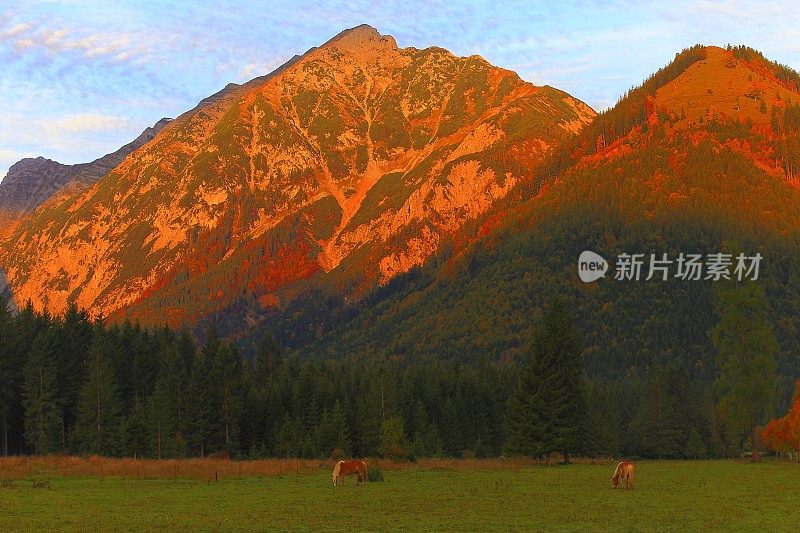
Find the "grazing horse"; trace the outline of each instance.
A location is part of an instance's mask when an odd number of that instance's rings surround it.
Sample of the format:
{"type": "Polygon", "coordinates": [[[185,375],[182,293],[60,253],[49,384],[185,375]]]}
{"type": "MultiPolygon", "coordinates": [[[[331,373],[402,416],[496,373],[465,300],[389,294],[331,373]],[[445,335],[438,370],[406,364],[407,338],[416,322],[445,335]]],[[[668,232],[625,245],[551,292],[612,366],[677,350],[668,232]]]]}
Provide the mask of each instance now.
{"type": "Polygon", "coordinates": [[[622,461],[617,466],[611,479],[611,484],[612,488],[616,488],[619,484],[622,479],[624,488],[629,489],[633,489],[634,483],[634,464],[628,461],[622,461]]]}
{"type": "Polygon", "coordinates": [[[351,474],[357,474],[356,484],[367,480],[367,467],[364,461],[348,460],[337,461],[332,473],[332,482],[335,487],[340,479],[341,479],[343,483],[345,476],[351,474]]]}

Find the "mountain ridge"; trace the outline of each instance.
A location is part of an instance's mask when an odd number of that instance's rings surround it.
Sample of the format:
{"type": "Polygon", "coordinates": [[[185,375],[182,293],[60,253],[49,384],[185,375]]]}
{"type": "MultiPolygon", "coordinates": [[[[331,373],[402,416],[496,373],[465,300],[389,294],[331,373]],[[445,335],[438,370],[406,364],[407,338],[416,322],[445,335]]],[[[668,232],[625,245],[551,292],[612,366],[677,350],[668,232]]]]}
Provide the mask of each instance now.
{"type": "MultiPolygon", "coordinates": [[[[365,303],[340,305],[326,314],[309,302],[298,301],[267,325],[303,357],[371,357],[412,360],[433,353],[443,359],[512,361],[530,349],[533,325],[549,297],[560,296],[572,307],[584,349],[583,357],[589,376],[613,379],[642,379],[655,369],[676,363],[709,383],[716,376],[715,352],[707,334],[715,323],[712,281],[647,281],[631,282],[613,280],[614,259],[623,253],[665,254],[674,261],[681,253],[760,253],[764,259],[759,279],[770,299],[769,318],[780,344],[779,372],[788,382],[800,373],[800,282],[800,263],[796,252],[800,244],[800,195],[794,179],[796,161],[789,159],[800,150],[800,94],[798,80],[743,46],[729,49],[697,46],[686,50],[555,151],[537,171],[541,177],[557,176],[540,189],[511,191],[503,200],[505,216],[488,222],[484,237],[454,256],[444,254],[368,295],[365,303]],[[583,250],[592,250],[609,260],[611,271],[596,283],[582,283],[577,275],[576,261],[583,250]]],[[[254,339],[249,336],[239,344],[244,350],[254,339]]]]}
{"type": "Polygon", "coordinates": [[[127,155],[149,142],[172,119],[162,118],[152,126],[145,129],[132,141],[111,152],[100,157],[89,163],[65,164],[40,156],[33,158],[25,158],[12,165],[0,185],[0,219],[3,223],[3,227],[0,231],[0,239],[11,232],[15,223],[55,196],[68,196],[87,188],[122,162],[127,155]]]}
{"type": "Polygon", "coordinates": [[[88,191],[42,211],[19,226],[2,258],[17,297],[59,313],[70,301],[108,316],[118,312],[147,322],[168,317],[173,325],[185,324],[234,306],[257,322],[267,313],[322,282],[354,296],[422,262],[467,221],[481,216],[565,138],[575,134],[576,125],[590,121],[594,112],[582,102],[551,87],[536,87],[478,57],[460,58],[440,49],[398,49],[394,40],[364,26],[351,29],[289,62],[274,73],[239,86],[229,86],[168,124],[147,148],[131,156],[88,191]],[[208,295],[215,285],[225,288],[208,295]]]}

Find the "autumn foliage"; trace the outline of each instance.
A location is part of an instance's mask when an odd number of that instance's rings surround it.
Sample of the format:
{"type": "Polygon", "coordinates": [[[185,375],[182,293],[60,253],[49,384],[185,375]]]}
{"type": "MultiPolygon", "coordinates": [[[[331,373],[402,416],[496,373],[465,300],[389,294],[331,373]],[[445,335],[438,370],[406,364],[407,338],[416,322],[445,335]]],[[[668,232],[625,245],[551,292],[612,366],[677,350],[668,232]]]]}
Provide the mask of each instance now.
{"type": "Polygon", "coordinates": [[[787,453],[792,452],[800,452],[800,379],[796,383],[796,389],[788,412],[784,417],[771,420],[766,426],[763,432],[762,437],[766,446],[777,452],[787,453]]]}

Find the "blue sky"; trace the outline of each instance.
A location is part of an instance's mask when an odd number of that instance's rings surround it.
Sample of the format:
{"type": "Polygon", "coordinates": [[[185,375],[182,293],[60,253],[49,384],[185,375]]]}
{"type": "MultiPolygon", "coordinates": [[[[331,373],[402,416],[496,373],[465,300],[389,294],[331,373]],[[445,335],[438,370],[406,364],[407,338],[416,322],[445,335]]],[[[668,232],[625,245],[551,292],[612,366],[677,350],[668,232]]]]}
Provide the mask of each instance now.
{"type": "Polygon", "coordinates": [[[493,64],[518,72],[524,80],[561,88],[599,110],[614,104],[619,95],[671,60],[676,52],[693,44],[746,44],[762,51],[768,57],[800,70],[800,9],[796,0],[748,2],[742,1],[601,1],[546,2],[507,0],[501,2],[427,1],[383,2],[379,0],[322,1],[228,1],[204,2],[139,0],[106,2],[79,0],[0,3],[0,177],[21,157],[41,155],[66,163],[90,161],[133,139],[141,130],[165,116],[175,117],[230,82],[242,82],[270,71],[289,58],[329,39],[343,29],[365,23],[394,36],[400,46],[441,46],[459,55],[480,54],[493,64]]]}

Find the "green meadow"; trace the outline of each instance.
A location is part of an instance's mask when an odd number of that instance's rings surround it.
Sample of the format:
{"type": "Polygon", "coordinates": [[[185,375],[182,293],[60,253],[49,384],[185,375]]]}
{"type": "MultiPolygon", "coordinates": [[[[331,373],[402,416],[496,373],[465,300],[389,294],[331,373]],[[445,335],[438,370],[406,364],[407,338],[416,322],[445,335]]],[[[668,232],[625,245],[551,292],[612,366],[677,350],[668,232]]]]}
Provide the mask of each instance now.
{"type": "Polygon", "coordinates": [[[796,531],[800,520],[800,464],[769,461],[759,464],[729,460],[721,461],[654,461],[637,463],[635,490],[610,489],[611,465],[577,465],[510,469],[410,468],[385,472],[385,482],[332,487],[328,468],[314,473],[264,477],[227,478],[219,481],[78,477],[41,477],[1,482],[0,491],[0,531],[49,530],[203,531],[314,530],[496,530],[595,531],[678,531],[697,530],[796,531]]]}

